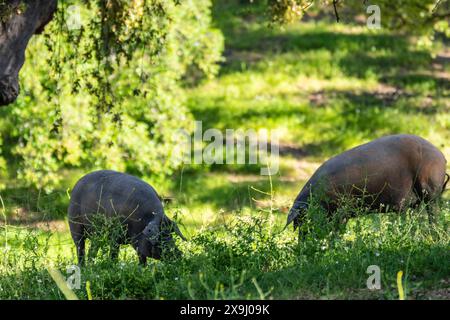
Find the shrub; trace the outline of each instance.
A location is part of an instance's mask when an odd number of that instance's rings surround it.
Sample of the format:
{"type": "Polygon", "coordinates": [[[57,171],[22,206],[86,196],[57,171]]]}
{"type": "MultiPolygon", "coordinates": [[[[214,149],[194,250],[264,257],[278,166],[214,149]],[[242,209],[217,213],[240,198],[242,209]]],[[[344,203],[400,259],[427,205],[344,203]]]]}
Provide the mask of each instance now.
{"type": "Polygon", "coordinates": [[[192,118],[185,105],[184,84],[215,75],[223,48],[223,40],[220,32],[211,26],[210,0],[184,1],[178,6],[169,1],[164,1],[164,17],[152,16],[141,27],[141,32],[156,32],[147,42],[135,47],[130,59],[121,58],[118,49],[105,59],[96,57],[95,53],[96,29],[87,22],[95,23],[96,7],[88,8],[86,4],[78,4],[83,20],[87,21],[82,30],[69,30],[61,16],[68,7],[62,4],[56,19],[47,27],[45,37],[34,37],[27,50],[27,61],[21,74],[23,93],[15,105],[8,109],[6,119],[12,131],[2,133],[11,143],[12,163],[19,163],[18,178],[27,184],[50,189],[59,182],[61,168],[107,168],[127,171],[144,176],[163,177],[171,174],[179,164],[171,154],[178,152],[180,133],[179,129],[190,130],[192,118]],[[155,43],[160,47],[153,50],[155,43]]]}

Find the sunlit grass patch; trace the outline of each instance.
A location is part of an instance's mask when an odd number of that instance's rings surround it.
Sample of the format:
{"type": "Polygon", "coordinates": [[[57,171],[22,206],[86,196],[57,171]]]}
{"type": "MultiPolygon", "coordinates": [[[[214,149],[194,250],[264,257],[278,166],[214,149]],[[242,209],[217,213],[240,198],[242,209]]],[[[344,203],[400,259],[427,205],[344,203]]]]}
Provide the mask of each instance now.
{"type": "MultiPolygon", "coordinates": [[[[256,214],[244,211],[228,219],[221,224],[202,228],[192,233],[188,242],[179,243],[184,254],[182,258],[171,262],[151,260],[147,267],[140,267],[133,252],[127,248],[116,262],[105,259],[94,260],[82,269],[81,288],[74,290],[79,298],[87,299],[86,282],[90,282],[93,299],[195,299],[272,298],[313,297],[317,298],[358,297],[385,299],[397,299],[396,276],[398,270],[404,270],[405,293],[407,298],[422,298],[421,291],[441,287],[440,280],[448,276],[450,271],[448,245],[449,210],[444,206],[439,220],[431,233],[423,213],[415,210],[404,216],[392,215],[375,215],[358,217],[349,221],[342,233],[322,234],[316,231],[333,230],[317,221],[311,226],[317,229],[309,236],[297,242],[297,235],[288,230],[281,232],[280,224],[270,212],[256,214]],[[367,267],[371,265],[377,265],[381,268],[382,290],[372,291],[366,288],[367,267]]],[[[49,246],[45,246],[45,235],[30,233],[22,238],[26,251],[8,251],[2,262],[2,267],[7,267],[11,261],[22,261],[13,268],[4,268],[0,277],[0,297],[59,299],[63,297],[44,269],[50,263],[65,274],[67,265],[74,264],[69,252],[53,257],[49,246]],[[26,246],[41,242],[41,251],[37,256],[26,246]]]]}

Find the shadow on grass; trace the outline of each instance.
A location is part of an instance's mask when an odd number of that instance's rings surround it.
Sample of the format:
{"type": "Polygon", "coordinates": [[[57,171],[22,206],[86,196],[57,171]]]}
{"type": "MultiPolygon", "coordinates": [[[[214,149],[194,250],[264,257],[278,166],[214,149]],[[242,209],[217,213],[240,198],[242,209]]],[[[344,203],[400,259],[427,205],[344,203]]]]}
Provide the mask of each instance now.
{"type": "Polygon", "coordinates": [[[381,85],[394,91],[385,93],[376,91],[350,92],[324,91],[325,100],[320,106],[298,93],[286,96],[276,95],[264,101],[245,97],[238,102],[226,95],[191,101],[191,109],[196,119],[204,121],[206,126],[220,128],[246,127],[248,123],[269,127],[285,125],[298,141],[290,141],[303,151],[295,156],[309,155],[319,157],[334,155],[352,145],[387,134],[404,133],[420,133],[427,129],[424,116],[431,116],[446,111],[446,105],[440,101],[449,97],[448,88],[450,84],[449,79],[433,74],[431,68],[432,57],[428,51],[413,47],[406,36],[383,33],[369,33],[333,32],[321,24],[289,27],[284,30],[267,27],[262,16],[264,5],[247,5],[239,1],[216,1],[213,9],[215,22],[225,35],[227,60],[221,69],[221,76],[249,71],[269,74],[279,72],[295,75],[313,73],[320,77],[336,79],[340,76],[365,79],[377,79],[381,85]],[[229,104],[248,104],[242,107],[229,108],[229,104]],[[318,136],[306,141],[303,136],[318,136]],[[283,63],[288,66],[284,71],[283,63]]]}
{"type": "Polygon", "coordinates": [[[4,203],[6,212],[8,219],[8,223],[15,224],[27,224],[36,222],[56,220],[64,219],[67,213],[67,208],[69,201],[69,199],[66,191],[58,190],[48,193],[38,189],[29,187],[12,187],[1,190],[0,194],[4,203]]]}
{"type": "Polygon", "coordinates": [[[195,118],[203,122],[204,128],[216,128],[220,129],[231,128],[240,128],[245,130],[249,129],[248,124],[266,123],[268,121],[275,121],[278,119],[289,118],[303,114],[306,115],[310,112],[307,108],[285,101],[264,102],[264,105],[260,102],[256,100],[244,100],[239,103],[247,102],[244,108],[229,108],[229,101],[224,97],[218,97],[211,99],[202,99],[200,106],[196,100],[190,101],[190,108],[195,118]]]}
{"type": "Polygon", "coordinates": [[[450,95],[450,80],[447,78],[436,76],[429,74],[410,72],[407,73],[403,72],[402,73],[384,76],[379,80],[385,83],[396,86],[400,88],[408,89],[411,91],[417,91],[430,93],[447,99],[450,95]]]}
{"type": "Polygon", "coordinates": [[[406,37],[388,34],[350,34],[328,31],[292,32],[274,33],[262,27],[255,30],[246,30],[239,34],[233,36],[233,41],[226,48],[225,55],[227,59],[221,70],[221,75],[242,71],[242,66],[256,70],[264,71],[264,64],[258,64],[266,59],[272,59],[279,55],[290,53],[299,54],[301,60],[301,55],[310,52],[319,52],[327,51],[343,74],[350,77],[365,78],[369,73],[373,75],[395,74],[402,70],[413,71],[429,67],[431,60],[430,53],[424,50],[412,49],[406,37]]]}
{"type": "Polygon", "coordinates": [[[261,4],[249,4],[244,2],[230,0],[232,1],[215,1],[213,8],[214,23],[219,28],[225,36],[225,53],[226,61],[221,69],[221,75],[242,71],[243,66],[252,68],[265,59],[289,52],[302,54],[311,51],[328,51],[337,62],[338,66],[345,75],[355,77],[364,78],[369,70],[374,75],[397,75],[401,69],[411,71],[430,67],[431,57],[429,51],[412,48],[408,38],[402,35],[381,33],[375,34],[367,33],[335,32],[324,30],[324,25],[319,24],[302,28],[302,25],[284,30],[277,27],[272,28],[267,25],[266,7],[261,4]]]}
{"type": "MultiPolygon", "coordinates": [[[[237,109],[234,113],[225,109],[224,100],[220,102],[212,101],[206,108],[193,110],[196,119],[204,121],[204,128],[246,128],[247,123],[254,124],[261,120],[261,125],[265,124],[271,126],[287,126],[294,137],[298,140],[293,142],[296,146],[294,152],[282,149],[280,153],[291,154],[299,158],[307,156],[319,157],[328,156],[338,153],[362,141],[374,139],[383,135],[402,133],[420,134],[428,129],[426,116],[430,116],[447,112],[448,107],[444,100],[417,93],[412,93],[393,87],[389,87],[376,91],[352,91],[324,90],[311,94],[309,98],[309,105],[287,105],[283,110],[279,101],[269,102],[263,107],[257,107],[241,110],[237,109]],[[313,141],[305,141],[304,136],[314,136],[313,141]],[[270,119],[270,124],[266,123],[264,119],[270,119]]],[[[247,166],[241,172],[256,172],[257,168],[252,168],[247,166]]]]}

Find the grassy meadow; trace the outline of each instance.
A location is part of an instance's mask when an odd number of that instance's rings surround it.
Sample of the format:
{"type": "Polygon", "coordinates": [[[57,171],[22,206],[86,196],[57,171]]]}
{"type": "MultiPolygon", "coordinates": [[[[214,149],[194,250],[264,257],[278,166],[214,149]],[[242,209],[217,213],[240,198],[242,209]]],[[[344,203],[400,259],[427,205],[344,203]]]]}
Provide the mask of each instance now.
{"type": "MultiPolygon", "coordinates": [[[[410,38],[383,30],[374,31],[361,26],[310,19],[281,27],[270,28],[262,19],[227,2],[217,2],[214,8],[214,21],[225,37],[224,59],[217,77],[186,88],[188,108],[196,120],[202,121],[204,129],[266,129],[280,132],[280,171],[271,177],[259,175],[259,165],[187,165],[165,181],[150,182],[166,200],[166,214],[176,219],[189,242],[177,241],[185,256],[175,262],[151,261],[146,268],[139,267],[136,253],[128,246],[122,246],[119,263],[115,263],[100,255],[82,271],[81,288],[74,291],[80,299],[88,299],[85,282],[89,281],[93,299],[398,299],[397,272],[402,271],[406,299],[450,299],[450,193],[444,194],[436,224],[430,227],[423,206],[400,216],[393,214],[363,216],[352,219],[338,230],[324,222],[318,209],[312,208],[308,214],[312,232],[300,242],[291,228],[283,231],[289,207],[305,182],[319,165],[330,156],[386,134],[409,133],[423,136],[441,149],[450,160],[450,64],[450,51],[443,42],[436,41],[432,48],[423,48],[413,43],[410,38]],[[367,269],[372,264],[381,268],[381,290],[370,290],[366,288],[367,269]]],[[[70,189],[85,172],[78,170],[61,171],[64,178],[58,189],[51,192],[23,187],[16,180],[0,181],[6,187],[1,191],[0,258],[0,299],[65,299],[51,278],[46,267],[58,268],[65,275],[67,266],[76,263],[75,248],[70,236],[66,215],[70,189]]]]}

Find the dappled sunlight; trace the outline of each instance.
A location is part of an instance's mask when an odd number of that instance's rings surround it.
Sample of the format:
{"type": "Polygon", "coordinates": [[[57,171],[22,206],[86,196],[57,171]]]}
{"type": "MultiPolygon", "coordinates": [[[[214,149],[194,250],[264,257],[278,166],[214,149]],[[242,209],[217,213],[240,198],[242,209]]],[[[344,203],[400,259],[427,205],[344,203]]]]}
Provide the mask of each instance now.
{"type": "MultiPolygon", "coordinates": [[[[443,192],[444,200],[437,209],[437,224],[429,225],[425,207],[419,206],[403,214],[374,212],[359,207],[354,216],[339,224],[317,208],[308,209],[301,229],[308,231],[304,237],[290,226],[283,231],[289,211],[300,190],[324,161],[341,152],[385,135],[403,133],[420,135],[431,142],[450,160],[450,76],[448,48],[437,39],[430,46],[420,45],[412,38],[386,28],[375,30],[352,23],[335,23],[334,16],[308,16],[305,20],[282,26],[269,26],[259,3],[252,10],[238,1],[215,1],[209,13],[209,0],[194,6],[169,6],[175,24],[169,23],[167,47],[154,57],[141,48],[122,70],[112,68],[110,96],[104,97],[87,86],[82,90],[72,83],[78,72],[88,72],[82,81],[93,81],[87,70],[95,65],[91,60],[72,69],[66,60],[61,66],[61,84],[56,83],[47,61],[52,54],[44,38],[32,38],[21,79],[22,94],[13,106],[0,109],[0,195],[2,200],[0,226],[0,298],[63,298],[47,273],[46,266],[64,269],[76,263],[75,245],[70,234],[67,213],[72,188],[80,177],[96,169],[116,169],[141,178],[153,186],[163,202],[165,214],[176,223],[189,241],[175,240],[184,255],[174,263],[151,259],[145,268],[139,265],[136,253],[131,245],[122,245],[118,261],[112,261],[103,251],[84,269],[82,287],[75,293],[86,299],[86,281],[91,280],[93,299],[295,299],[328,298],[397,299],[395,283],[398,270],[404,270],[408,285],[405,289],[407,297],[421,299],[432,289],[441,294],[449,279],[450,192],[443,192]],[[277,173],[263,176],[261,170],[266,164],[175,163],[172,157],[181,146],[184,132],[188,136],[194,132],[194,121],[201,121],[204,130],[265,130],[279,134],[270,147],[279,151],[277,173]],[[365,288],[367,266],[374,264],[383,266],[383,290],[371,291],[365,288]],[[95,103],[105,103],[115,94],[118,102],[112,113],[99,113],[95,103]]],[[[131,15],[124,17],[127,28],[122,36],[132,36],[130,32],[145,16],[142,1],[133,1],[131,15]]],[[[245,157],[250,148],[244,145],[245,157]]]]}

